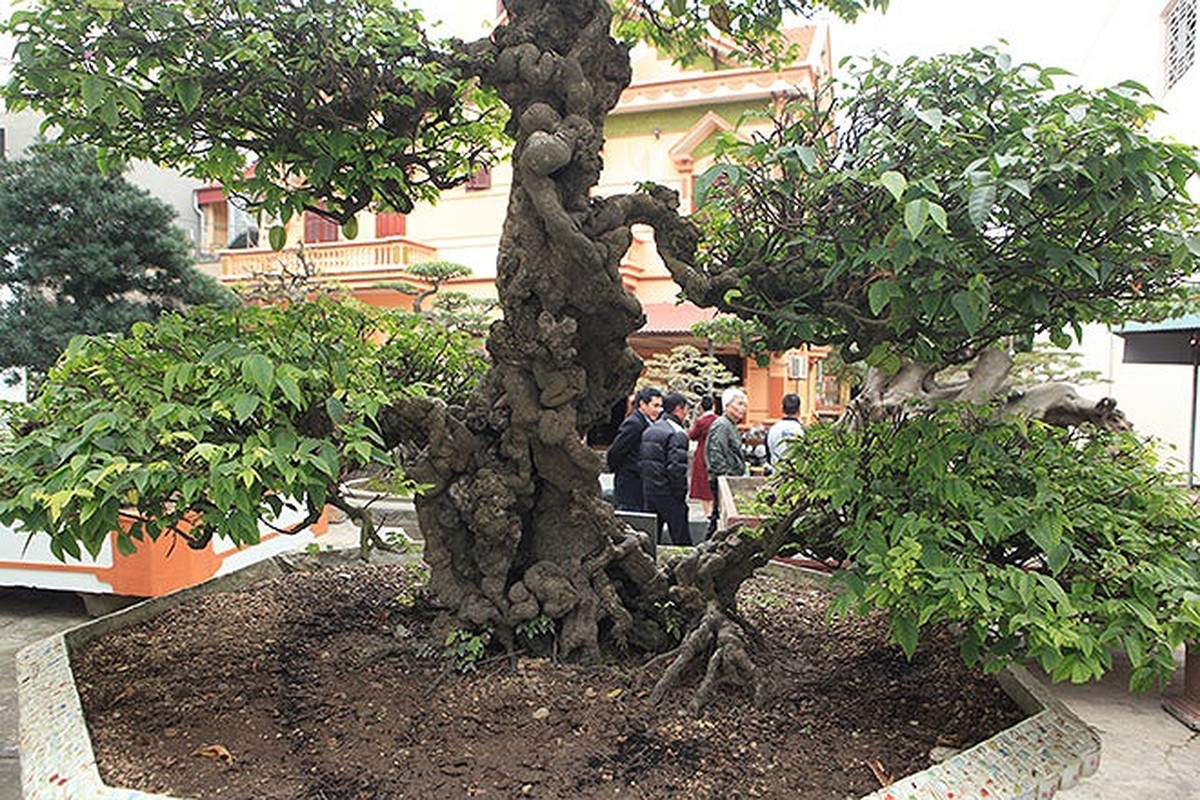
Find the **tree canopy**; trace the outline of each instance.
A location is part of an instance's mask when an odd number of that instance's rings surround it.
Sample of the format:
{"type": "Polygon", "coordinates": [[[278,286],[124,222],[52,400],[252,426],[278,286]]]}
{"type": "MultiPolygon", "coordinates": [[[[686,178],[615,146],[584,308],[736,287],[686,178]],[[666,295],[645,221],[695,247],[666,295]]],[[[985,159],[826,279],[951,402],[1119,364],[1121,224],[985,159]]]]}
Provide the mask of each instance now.
{"type": "Polygon", "coordinates": [[[82,549],[95,556],[120,518],[126,521],[117,543],[125,551],[137,540],[170,532],[201,548],[218,532],[240,545],[258,542],[259,520],[277,517],[285,504],[298,504],[307,511],[305,525],[316,521],[325,503],[341,506],[341,482],[364,465],[394,463],[380,426],[381,411],[400,396],[438,395],[451,401],[464,402],[483,369],[483,356],[469,337],[448,332],[413,314],[383,312],[324,297],[285,307],[246,306],[230,311],[202,307],[135,324],[129,336],[77,338],[51,372],[43,392],[30,404],[11,408],[12,424],[24,433],[8,447],[0,475],[0,521],[50,533],[52,552],[79,557],[82,549]]]}
{"type": "Polygon", "coordinates": [[[172,165],[193,176],[216,180],[285,220],[302,209],[313,209],[345,222],[370,203],[404,212],[468,176],[489,159],[502,119],[494,105],[470,77],[477,69],[471,56],[428,39],[420,28],[420,14],[396,7],[390,0],[310,1],[283,6],[269,0],[175,0],[158,4],[117,2],[45,4],[13,15],[7,28],[18,40],[7,104],[15,110],[28,105],[45,114],[45,126],[59,130],[63,137],[96,145],[102,158],[142,158],[172,165]]]}
{"type": "Polygon", "coordinates": [[[848,80],[825,94],[797,99],[785,108],[767,134],[727,139],[713,168],[697,182],[705,235],[700,262],[708,283],[682,281],[690,296],[759,322],[762,346],[777,349],[801,342],[838,344],[843,358],[895,369],[901,356],[938,364],[966,361],[994,343],[1046,334],[1063,347],[1084,322],[1118,323],[1139,311],[1138,302],[1176,291],[1200,261],[1200,219],[1186,184],[1200,169],[1193,146],[1156,139],[1146,129],[1157,109],[1143,87],[1130,83],[1097,90],[1056,88],[1058,70],[1013,63],[1007,54],[990,48],[893,65],[876,59],[849,63],[848,80]]]}
{"type": "Polygon", "coordinates": [[[188,241],[173,223],[174,211],[126,181],[119,173],[101,174],[92,149],[36,146],[28,158],[0,163],[0,282],[11,295],[0,307],[0,367],[25,367],[44,375],[76,334],[124,333],[136,322],[153,320],[165,310],[206,303],[232,304],[234,298],[210,278],[194,269],[188,241]]]}

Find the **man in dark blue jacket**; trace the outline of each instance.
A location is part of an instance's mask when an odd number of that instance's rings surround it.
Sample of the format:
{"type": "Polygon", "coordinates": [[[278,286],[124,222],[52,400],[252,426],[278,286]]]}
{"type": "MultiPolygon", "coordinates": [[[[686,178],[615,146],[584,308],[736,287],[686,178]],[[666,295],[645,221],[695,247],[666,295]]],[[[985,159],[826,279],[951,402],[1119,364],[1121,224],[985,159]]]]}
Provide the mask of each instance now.
{"type": "Polygon", "coordinates": [[[677,546],[690,545],[687,504],[689,439],[687,429],[684,424],[688,416],[689,404],[685,396],[677,392],[668,392],[663,399],[663,412],[659,420],[648,427],[642,434],[639,460],[646,510],[656,514],[658,531],[665,522],[672,543],[677,546]]]}
{"type": "Polygon", "coordinates": [[[634,410],[619,426],[615,437],[606,454],[607,466],[614,475],[613,497],[617,510],[638,511],[644,510],[642,482],[638,466],[640,441],[644,430],[659,417],[663,406],[662,392],[658,388],[647,387],[638,391],[634,397],[634,410]]]}

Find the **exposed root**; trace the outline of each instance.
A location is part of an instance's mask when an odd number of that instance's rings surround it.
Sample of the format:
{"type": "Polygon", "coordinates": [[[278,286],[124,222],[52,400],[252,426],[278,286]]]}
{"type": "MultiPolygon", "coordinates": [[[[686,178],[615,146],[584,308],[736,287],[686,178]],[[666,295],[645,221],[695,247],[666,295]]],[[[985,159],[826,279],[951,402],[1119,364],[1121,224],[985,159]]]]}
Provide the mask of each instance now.
{"type": "MultiPolygon", "coordinates": [[[[710,605],[702,619],[672,654],[674,658],[652,691],[651,700],[656,703],[660,702],[670,690],[680,684],[690,668],[707,659],[704,677],[688,706],[690,713],[700,714],[720,685],[728,684],[752,689],[755,705],[761,707],[765,694],[765,684],[761,672],[748,654],[742,627],[714,603],[710,605]]],[[[653,666],[661,661],[661,657],[651,662],[653,666]]]]}

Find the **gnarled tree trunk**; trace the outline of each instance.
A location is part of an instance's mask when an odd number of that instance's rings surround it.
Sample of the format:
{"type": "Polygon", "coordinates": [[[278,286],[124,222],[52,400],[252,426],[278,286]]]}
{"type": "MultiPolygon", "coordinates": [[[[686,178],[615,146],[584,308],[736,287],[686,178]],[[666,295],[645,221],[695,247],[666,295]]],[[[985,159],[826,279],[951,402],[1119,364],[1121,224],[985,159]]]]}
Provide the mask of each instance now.
{"type": "Polygon", "coordinates": [[[511,110],[514,177],[499,254],[497,283],[503,314],[487,338],[493,365],[467,409],[448,409],[433,401],[414,401],[397,409],[393,420],[425,446],[412,476],[432,486],[416,500],[435,597],[469,625],[492,625],[503,640],[522,622],[543,614],[559,622],[559,650],[565,657],[595,658],[604,642],[658,647],[664,634],[652,621],[654,601],[663,598],[667,581],[633,531],[620,524],[599,493],[600,458],[584,444],[583,435],[631,391],[642,364],[625,341],[645,320],[637,300],[622,286],[618,266],[631,241],[629,225],[638,219],[634,209],[660,209],[654,201],[631,198],[595,200],[589,196],[600,175],[604,120],[631,78],[627,49],[609,36],[611,16],[606,0],[529,0],[507,3],[511,20],[497,30],[483,80],[496,87],[511,110]]]}

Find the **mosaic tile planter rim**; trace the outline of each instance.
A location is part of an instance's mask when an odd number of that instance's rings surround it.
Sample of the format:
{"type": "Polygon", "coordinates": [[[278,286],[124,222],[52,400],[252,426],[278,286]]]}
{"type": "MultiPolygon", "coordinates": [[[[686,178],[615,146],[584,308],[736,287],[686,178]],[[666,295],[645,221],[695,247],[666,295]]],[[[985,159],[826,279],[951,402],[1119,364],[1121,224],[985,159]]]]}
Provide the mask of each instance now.
{"type": "MultiPolygon", "coordinates": [[[[20,756],[23,796],[27,800],[176,800],[168,796],[106,786],[101,782],[70,664],[70,650],[118,628],[138,623],[195,596],[238,588],[287,572],[290,563],[281,556],[180,591],[142,603],[86,623],[23,648],[17,655],[18,692],[20,705],[20,756]]],[[[1030,716],[999,734],[927,770],[904,777],[861,800],[1046,800],[1096,772],[1100,758],[1100,737],[1023,668],[1011,667],[999,676],[1004,689],[1030,716]]],[[[827,588],[828,575],[773,561],[763,572],[801,584],[827,588]]]]}

